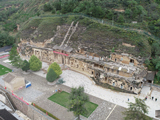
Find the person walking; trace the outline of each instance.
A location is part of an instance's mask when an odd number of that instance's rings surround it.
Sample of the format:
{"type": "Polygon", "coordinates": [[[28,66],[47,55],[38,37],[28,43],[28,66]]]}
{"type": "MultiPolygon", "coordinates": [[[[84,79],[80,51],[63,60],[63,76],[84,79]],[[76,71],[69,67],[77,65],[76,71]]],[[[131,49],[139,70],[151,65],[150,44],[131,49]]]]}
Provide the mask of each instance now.
{"type": "Polygon", "coordinates": [[[152,97],[152,101],[154,99],[153,95],[152,97]]]}

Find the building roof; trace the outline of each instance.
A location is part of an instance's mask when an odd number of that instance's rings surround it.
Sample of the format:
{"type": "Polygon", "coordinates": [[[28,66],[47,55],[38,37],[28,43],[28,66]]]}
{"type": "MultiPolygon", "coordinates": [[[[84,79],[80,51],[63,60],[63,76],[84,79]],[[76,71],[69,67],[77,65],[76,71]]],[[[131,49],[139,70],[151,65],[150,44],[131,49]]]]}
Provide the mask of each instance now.
{"type": "Polygon", "coordinates": [[[8,73],[3,79],[5,82],[10,83],[16,76],[14,74],[10,73],[8,73]]]}
{"type": "Polygon", "coordinates": [[[112,65],[104,64],[105,67],[110,68],[111,66],[112,65]]]}
{"type": "Polygon", "coordinates": [[[2,117],[2,120],[19,120],[16,118],[9,112],[5,109],[1,109],[0,112],[0,120],[2,117]]]}
{"type": "Polygon", "coordinates": [[[13,81],[11,80],[13,80],[17,77],[22,77],[18,75],[19,74],[9,72],[7,75],[6,74],[4,78],[2,78],[5,82],[9,83],[13,81]]]}
{"type": "Polygon", "coordinates": [[[120,67],[114,66],[113,69],[118,70],[119,68],[120,67]]]}
{"type": "Polygon", "coordinates": [[[55,49],[63,50],[70,53],[70,52],[74,49],[68,46],[64,46],[66,45],[58,46],[56,45],[52,48],[55,49]]]}
{"type": "Polygon", "coordinates": [[[147,73],[146,79],[148,80],[152,80],[153,81],[154,80],[155,72],[153,71],[151,71],[147,73]]]}
{"type": "Polygon", "coordinates": [[[127,69],[123,68],[122,67],[121,71],[125,72],[129,71],[127,69]]]}

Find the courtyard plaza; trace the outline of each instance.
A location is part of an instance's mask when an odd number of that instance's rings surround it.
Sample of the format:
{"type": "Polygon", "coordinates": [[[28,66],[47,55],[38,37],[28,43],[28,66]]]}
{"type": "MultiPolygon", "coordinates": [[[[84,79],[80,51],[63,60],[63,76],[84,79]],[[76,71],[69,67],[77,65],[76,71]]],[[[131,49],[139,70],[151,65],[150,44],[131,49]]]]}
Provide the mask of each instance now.
{"type": "MultiPolygon", "coordinates": [[[[23,98],[29,102],[33,102],[37,103],[41,107],[45,109],[51,109],[50,111],[54,111],[53,114],[58,117],[61,117],[66,115],[65,119],[74,119],[73,113],[72,112],[68,112],[67,109],[53,102],[48,100],[48,96],[49,97],[54,94],[55,90],[59,89],[59,88],[63,90],[63,91],[70,92],[70,88],[72,87],[76,87],[83,86],[85,90],[85,92],[89,95],[91,102],[98,104],[98,106],[96,110],[92,113],[88,119],[92,119],[95,118],[91,116],[97,116],[101,117],[94,120],[100,120],[104,119],[111,120],[116,120],[123,119],[123,116],[121,112],[123,112],[128,106],[127,102],[134,102],[134,97],[137,97],[143,99],[145,98],[145,93],[138,95],[131,94],[112,91],[109,89],[103,88],[99,86],[95,85],[95,84],[91,79],[86,76],[74,71],[70,70],[63,70],[63,72],[61,76],[65,82],[63,85],[59,85],[51,86],[48,85],[46,79],[45,81],[46,75],[47,74],[40,70],[40,71],[30,73],[30,74],[26,75],[21,72],[17,72],[26,78],[28,80],[32,82],[32,86],[31,87],[26,89],[24,87],[23,89],[16,92],[16,94],[23,98]],[[29,92],[30,89],[30,94],[38,94],[37,96],[35,95],[31,95],[36,97],[32,99],[27,99],[33,97],[25,96],[25,91],[29,92]],[[54,108],[50,108],[51,105],[54,105],[54,108]],[[32,92],[34,90],[37,92],[32,92]],[[99,100],[101,102],[96,102],[99,100]],[[65,113],[67,114],[63,115],[61,115],[65,113]]],[[[147,101],[144,102],[150,107],[149,110],[148,116],[155,118],[155,111],[156,110],[160,109],[160,100],[155,101],[151,99],[148,97],[147,101]]],[[[7,59],[8,58],[4,58],[0,60],[0,64],[1,64],[9,68],[13,68],[13,66],[12,66],[7,63],[5,63],[7,59]]],[[[42,66],[43,70],[48,68],[48,64],[43,62],[42,66]]],[[[83,119],[87,119],[88,118],[86,118],[82,116],[83,119]]],[[[65,118],[61,118],[62,120],[65,118]]]]}

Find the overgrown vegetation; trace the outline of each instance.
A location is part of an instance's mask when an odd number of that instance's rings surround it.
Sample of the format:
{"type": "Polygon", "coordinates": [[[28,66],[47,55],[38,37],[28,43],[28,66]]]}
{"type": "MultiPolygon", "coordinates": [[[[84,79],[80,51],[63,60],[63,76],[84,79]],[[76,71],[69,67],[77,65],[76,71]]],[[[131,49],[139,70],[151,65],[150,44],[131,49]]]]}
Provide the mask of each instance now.
{"type": "MultiPolygon", "coordinates": [[[[153,0],[107,0],[100,0],[102,1],[96,0],[56,0],[53,2],[48,2],[48,3],[44,5],[44,11],[52,11],[52,13],[60,13],[64,14],[73,12],[74,13],[83,13],[87,15],[89,15],[93,17],[107,19],[121,24],[132,23],[132,21],[136,21],[141,23],[145,23],[147,25],[147,29],[153,34],[159,37],[160,37],[160,5],[158,0],[153,1],[153,0]]],[[[139,28],[143,28],[142,24],[139,28]]]]}
{"type": "Polygon", "coordinates": [[[151,57],[150,58],[145,60],[145,63],[148,68],[149,71],[156,71],[157,72],[155,76],[154,83],[159,84],[160,84],[160,56],[159,58],[160,54],[160,43],[151,39],[149,39],[149,42],[152,47],[151,52],[151,57]]]}
{"type": "MultiPolygon", "coordinates": [[[[51,38],[56,34],[57,30],[57,26],[62,26],[60,34],[64,36],[67,31],[63,31],[63,25],[67,25],[66,26],[70,25],[72,21],[75,21],[75,23],[79,21],[79,25],[78,29],[81,29],[75,33],[70,40],[71,42],[70,46],[74,48],[77,48],[78,46],[77,42],[79,42],[84,46],[90,46],[90,48],[96,52],[100,55],[105,56],[109,56],[109,52],[106,51],[110,50],[110,51],[114,48],[115,53],[117,50],[121,52],[124,52],[132,54],[136,56],[148,57],[150,55],[151,49],[151,48],[148,42],[148,37],[146,36],[133,31],[129,31],[116,27],[108,25],[98,23],[92,19],[79,15],[65,15],[67,16],[47,17],[36,18],[25,24],[25,25],[20,36],[25,39],[30,38],[35,42],[43,42],[45,38],[46,39],[50,39],[51,38]],[[137,46],[135,47],[137,48],[130,48],[123,46],[122,47],[122,42],[137,46]],[[31,28],[31,26],[37,28],[36,33],[33,33],[35,30],[31,28]],[[86,27],[86,31],[83,31],[84,27],[86,27]]],[[[61,43],[63,39],[61,36],[56,36],[52,45],[61,43]]]]}
{"type": "Polygon", "coordinates": [[[1,32],[0,30],[0,47],[9,46],[7,45],[12,45],[15,41],[14,42],[14,37],[10,36],[8,32],[1,32]]]}

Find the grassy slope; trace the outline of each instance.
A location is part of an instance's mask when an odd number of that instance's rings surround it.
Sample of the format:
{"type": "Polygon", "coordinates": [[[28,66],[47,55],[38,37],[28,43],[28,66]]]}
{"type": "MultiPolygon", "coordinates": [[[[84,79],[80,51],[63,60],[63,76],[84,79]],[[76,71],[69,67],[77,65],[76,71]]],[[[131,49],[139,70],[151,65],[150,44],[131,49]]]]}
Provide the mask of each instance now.
{"type": "MultiPolygon", "coordinates": [[[[87,50],[91,52],[96,52],[101,55],[110,55],[106,52],[111,50],[113,47],[121,53],[123,52],[132,54],[136,56],[149,56],[151,51],[151,47],[148,43],[148,37],[141,34],[136,33],[138,32],[127,31],[123,29],[116,27],[104,24],[101,24],[91,19],[84,17],[83,17],[76,15],[70,15],[68,16],[47,17],[38,17],[34,19],[32,19],[25,24],[22,29],[21,36],[23,38],[30,38],[34,40],[36,42],[40,41],[44,41],[44,39],[48,39],[54,36],[56,32],[57,25],[61,26],[64,25],[69,26],[73,20],[75,22],[79,21],[79,25],[78,28],[84,27],[87,29],[86,30],[82,32],[82,31],[78,34],[76,33],[72,36],[70,46],[74,47],[72,48],[77,48],[78,46],[77,42],[79,42],[84,46],[82,47],[86,46],[92,48],[87,50]],[[122,43],[123,42],[127,43],[137,46],[134,48],[129,48],[121,45],[122,43]],[[33,37],[30,36],[32,35],[35,30],[30,27],[36,27],[38,31],[37,35],[33,37]],[[138,44],[142,42],[144,44],[140,45],[142,44],[138,44]]],[[[66,31],[62,34],[64,38],[66,31]]],[[[56,40],[60,42],[62,41],[60,40],[56,40]]],[[[55,39],[55,44],[57,44],[55,39]]]]}
{"type": "MultiPolygon", "coordinates": [[[[62,91],[63,92],[59,93],[58,92],[53,95],[50,97],[48,99],[58,104],[59,104],[64,107],[67,107],[67,105],[69,101],[68,97],[69,99],[69,93],[62,91]]],[[[87,102],[85,105],[88,112],[86,115],[86,113],[82,115],[88,118],[90,115],[98,106],[97,104],[91,102],[87,102]]]]}

